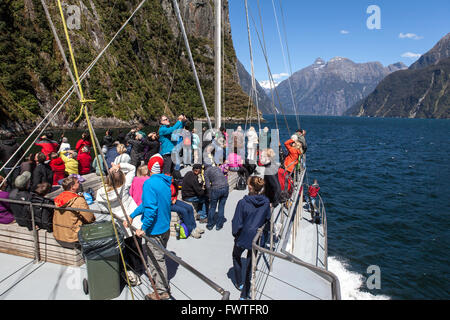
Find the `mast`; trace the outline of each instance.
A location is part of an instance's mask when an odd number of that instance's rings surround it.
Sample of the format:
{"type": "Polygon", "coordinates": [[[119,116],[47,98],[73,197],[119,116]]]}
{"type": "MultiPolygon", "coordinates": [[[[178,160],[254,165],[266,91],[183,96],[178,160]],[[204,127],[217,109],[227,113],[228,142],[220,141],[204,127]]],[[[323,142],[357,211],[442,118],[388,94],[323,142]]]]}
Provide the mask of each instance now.
{"type": "Polygon", "coordinates": [[[216,129],[220,129],[222,120],[221,117],[222,106],[221,105],[221,94],[222,86],[221,88],[222,70],[222,62],[221,58],[222,54],[222,37],[221,33],[222,13],[222,0],[215,0],[215,119],[216,129]]]}

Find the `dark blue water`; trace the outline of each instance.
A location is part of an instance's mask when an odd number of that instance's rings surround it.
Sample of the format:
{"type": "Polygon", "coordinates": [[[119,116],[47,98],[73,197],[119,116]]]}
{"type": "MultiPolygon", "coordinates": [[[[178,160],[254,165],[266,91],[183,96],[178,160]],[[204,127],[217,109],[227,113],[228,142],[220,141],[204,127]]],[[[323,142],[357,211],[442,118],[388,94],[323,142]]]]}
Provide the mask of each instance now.
{"type": "MultiPolygon", "coordinates": [[[[444,120],[351,118],[347,117],[324,117],[302,116],[300,122],[303,129],[307,130],[308,149],[307,154],[308,180],[318,179],[325,204],[328,218],[328,254],[346,263],[346,268],[367,278],[373,273],[366,273],[369,266],[376,265],[381,268],[381,290],[368,290],[364,282],[359,290],[369,292],[374,295],[383,295],[395,299],[446,299],[450,297],[449,237],[450,217],[450,121],[444,120]]],[[[290,137],[282,120],[278,117],[282,139],[290,137]]],[[[291,132],[296,128],[295,117],[287,117],[291,132]]],[[[266,116],[270,125],[274,127],[273,117],[266,116]]]]}

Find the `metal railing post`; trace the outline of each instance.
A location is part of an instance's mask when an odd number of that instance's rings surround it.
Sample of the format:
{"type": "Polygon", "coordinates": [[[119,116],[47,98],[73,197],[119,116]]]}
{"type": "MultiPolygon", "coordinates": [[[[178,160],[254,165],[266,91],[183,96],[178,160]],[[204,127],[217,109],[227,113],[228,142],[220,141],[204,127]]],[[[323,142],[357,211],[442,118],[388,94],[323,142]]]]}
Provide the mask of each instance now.
{"type": "Polygon", "coordinates": [[[40,254],[38,236],[38,232],[36,229],[35,219],[34,212],[34,208],[32,204],[30,204],[31,219],[32,225],[32,229],[34,241],[34,251],[35,258],[34,263],[38,263],[40,260],[40,254]]]}

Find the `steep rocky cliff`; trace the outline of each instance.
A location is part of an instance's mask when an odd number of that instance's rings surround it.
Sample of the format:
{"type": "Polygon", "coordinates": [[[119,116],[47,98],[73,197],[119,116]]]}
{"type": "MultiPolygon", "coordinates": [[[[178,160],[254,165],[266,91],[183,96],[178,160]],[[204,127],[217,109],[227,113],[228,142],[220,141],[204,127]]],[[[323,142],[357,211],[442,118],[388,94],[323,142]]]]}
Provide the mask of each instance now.
{"type": "MultiPolygon", "coordinates": [[[[204,113],[174,12],[171,0],[148,0],[92,70],[83,85],[86,97],[97,101],[89,105],[95,125],[127,125],[136,121],[148,122],[156,119],[163,113],[174,115],[182,112],[196,118],[204,118],[204,113]]],[[[0,127],[19,131],[24,131],[31,128],[43,118],[72,84],[67,72],[39,0],[8,0],[0,3],[0,112],[0,127]]],[[[81,9],[81,28],[69,30],[70,36],[80,73],[86,69],[140,2],[136,0],[77,0],[69,3],[81,9]]],[[[210,115],[214,115],[214,23],[213,2],[209,0],[178,0],[189,38],[192,51],[210,115]]],[[[248,97],[239,86],[235,52],[232,44],[230,23],[228,17],[228,1],[223,1],[224,19],[224,92],[227,116],[245,117],[248,97]]],[[[62,112],[51,125],[73,127],[73,120],[79,111],[80,103],[74,94],[62,112]]],[[[46,1],[55,26],[68,56],[62,25],[55,1],[46,1]]],[[[64,10],[67,14],[68,2],[63,2],[64,10]]]]}
{"type": "MultiPolygon", "coordinates": [[[[314,64],[293,74],[290,78],[280,83],[277,88],[280,99],[281,106],[286,114],[294,114],[295,111],[293,107],[289,84],[290,79],[292,88],[294,99],[299,114],[322,115],[341,115],[356,102],[367,96],[376,86],[382,79],[392,72],[402,69],[407,68],[404,64],[399,63],[384,67],[380,62],[356,63],[348,59],[340,57],[336,57],[327,62],[320,58],[316,59],[314,64]]],[[[276,99],[274,104],[278,105],[278,100],[276,99]]]]}
{"type": "Polygon", "coordinates": [[[393,117],[416,118],[450,118],[450,32],[438,42],[430,51],[425,54],[407,70],[396,72],[385,78],[368,97],[357,103],[351,108],[347,110],[346,115],[362,117],[393,117]]]}

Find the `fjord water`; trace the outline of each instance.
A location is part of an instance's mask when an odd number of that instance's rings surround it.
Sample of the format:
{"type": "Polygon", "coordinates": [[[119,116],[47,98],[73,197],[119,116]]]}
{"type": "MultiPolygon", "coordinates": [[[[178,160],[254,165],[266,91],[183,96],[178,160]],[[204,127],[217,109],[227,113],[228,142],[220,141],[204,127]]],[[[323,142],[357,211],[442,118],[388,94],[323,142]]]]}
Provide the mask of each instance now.
{"type": "MultiPolygon", "coordinates": [[[[307,131],[307,179],[310,184],[317,178],[321,188],[320,192],[325,204],[328,220],[329,269],[337,275],[341,283],[342,299],[446,299],[450,297],[449,267],[450,187],[450,120],[329,117],[300,116],[301,127],[307,131]],[[368,267],[373,265],[380,267],[381,289],[369,290],[366,284],[373,272],[367,272],[368,267]]],[[[289,137],[283,117],[278,116],[282,143],[289,137]]],[[[291,134],[297,126],[295,117],[287,116],[291,134]]],[[[265,116],[271,127],[275,127],[273,116],[265,116]]]]}

